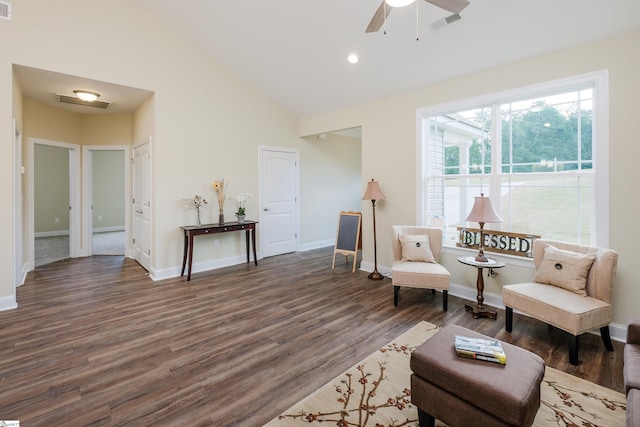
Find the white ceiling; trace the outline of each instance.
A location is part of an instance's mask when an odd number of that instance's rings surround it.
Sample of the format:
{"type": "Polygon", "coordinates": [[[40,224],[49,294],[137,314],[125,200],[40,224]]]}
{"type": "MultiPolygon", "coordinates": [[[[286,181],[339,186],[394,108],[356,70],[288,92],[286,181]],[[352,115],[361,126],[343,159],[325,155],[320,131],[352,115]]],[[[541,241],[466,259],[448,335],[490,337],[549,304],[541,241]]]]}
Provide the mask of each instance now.
{"type": "Polygon", "coordinates": [[[82,114],[124,114],[133,112],[140,104],[153,93],[148,91],[65,74],[18,65],[14,65],[14,70],[21,87],[24,96],[44,104],[82,114]],[[78,105],[58,103],[56,94],[74,96],[73,90],[89,90],[100,94],[99,101],[112,102],[107,109],[101,109],[78,105]]]}
{"type": "Polygon", "coordinates": [[[214,56],[298,117],[303,117],[333,110],[487,69],[499,65],[640,29],[640,0],[470,0],[471,4],[461,13],[462,20],[433,31],[430,23],[451,14],[422,0],[405,8],[394,9],[387,20],[386,31],[365,34],[365,29],[382,0],[136,0],[141,4],[164,18],[200,44],[214,56]],[[354,66],[345,60],[351,52],[359,54],[360,62],[354,66]]]}
{"type": "MultiPolygon", "coordinates": [[[[134,0],[201,45],[214,57],[299,118],[334,110],[487,69],[500,65],[633,31],[640,31],[640,0],[474,0],[461,14],[463,19],[434,31],[430,23],[450,14],[422,0],[406,8],[394,9],[387,20],[386,31],[365,34],[365,29],[382,0],[134,0]],[[361,62],[354,65],[345,60],[350,53],[358,53],[361,62]]],[[[133,111],[151,92],[25,67],[15,67],[24,95],[45,103],[83,113],[112,113],[133,111]],[[84,85],[102,94],[100,99],[113,102],[108,110],[58,104],[54,93],[70,94],[84,85]]]]}

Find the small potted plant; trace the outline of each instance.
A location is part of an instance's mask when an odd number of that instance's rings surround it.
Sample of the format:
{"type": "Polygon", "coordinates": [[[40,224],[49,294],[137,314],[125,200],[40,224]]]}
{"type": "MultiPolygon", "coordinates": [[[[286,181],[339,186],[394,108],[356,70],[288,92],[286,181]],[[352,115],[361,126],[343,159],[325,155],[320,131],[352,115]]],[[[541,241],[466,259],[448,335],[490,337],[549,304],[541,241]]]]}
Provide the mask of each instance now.
{"type": "Polygon", "coordinates": [[[243,193],[235,196],[235,201],[237,209],[235,214],[237,218],[239,223],[244,223],[246,215],[246,208],[245,206],[247,201],[249,201],[251,197],[251,193],[243,193]]]}

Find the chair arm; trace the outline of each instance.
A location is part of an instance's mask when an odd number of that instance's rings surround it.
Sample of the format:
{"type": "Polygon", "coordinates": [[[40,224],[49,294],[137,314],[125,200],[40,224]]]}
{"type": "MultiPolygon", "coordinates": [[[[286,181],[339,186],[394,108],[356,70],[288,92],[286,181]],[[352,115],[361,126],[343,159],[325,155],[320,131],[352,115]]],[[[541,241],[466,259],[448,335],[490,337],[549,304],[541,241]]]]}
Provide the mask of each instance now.
{"type": "Polygon", "coordinates": [[[627,337],[626,342],[630,344],[640,344],[640,320],[632,320],[629,324],[627,328],[627,337]]]}

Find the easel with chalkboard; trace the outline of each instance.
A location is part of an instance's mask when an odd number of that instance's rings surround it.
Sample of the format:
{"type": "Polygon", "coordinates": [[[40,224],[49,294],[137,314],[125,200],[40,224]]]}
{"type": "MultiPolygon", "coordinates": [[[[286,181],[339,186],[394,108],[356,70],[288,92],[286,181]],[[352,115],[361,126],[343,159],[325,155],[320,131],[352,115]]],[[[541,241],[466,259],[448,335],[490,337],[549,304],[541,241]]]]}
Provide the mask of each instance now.
{"type": "Polygon", "coordinates": [[[362,217],[361,212],[341,211],[339,215],[339,220],[333,259],[332,268],[334,270],[336,254],[344,254],[347,261],[349,255],[353,255],[353,266],[352,271],[355,273],[357,257],[357,251],[362,249],[361,238],[361,221],[362,217]]]}

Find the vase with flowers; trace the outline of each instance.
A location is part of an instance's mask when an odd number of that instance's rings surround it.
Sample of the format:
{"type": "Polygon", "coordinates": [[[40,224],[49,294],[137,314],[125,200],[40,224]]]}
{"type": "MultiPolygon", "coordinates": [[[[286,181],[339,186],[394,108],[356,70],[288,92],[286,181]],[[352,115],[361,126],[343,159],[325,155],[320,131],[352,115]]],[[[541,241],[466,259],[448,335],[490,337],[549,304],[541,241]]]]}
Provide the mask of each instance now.
{"type": "Polygon", "coordinates": [[[242,193],[234,197],[237,209],[235,214],[237,218],[239,223],[244,223],[246,215],[246,202],[251,199],[251,193],[242,193]]]}
{"type": "Polygon", "coordinates": [[[219,217],[218,221],[219,225],[224,224],[224,212],[225,190],[228,183],[225,179],[217,178],[212,185],[215,190],[218,202],[219,212],[219,217]]]}
{"type": "Polygon", "coordinates": [[[207,200],[202,197],[201,195],[196,195],[192,198],[181,199],[186,206],[195,208],[197,213],[196,224],[197,227],[201,227],[200,208],[204,205],[208,204],[207,200]]]}

